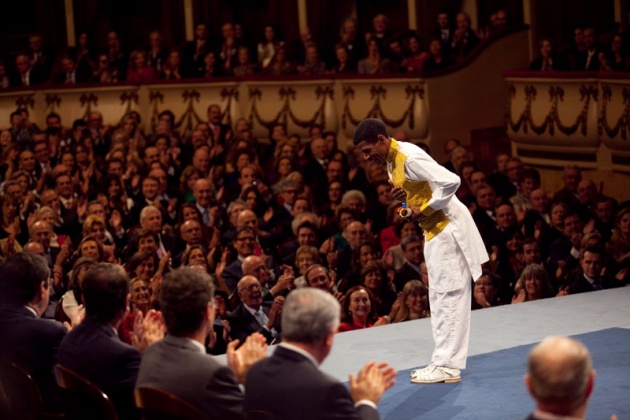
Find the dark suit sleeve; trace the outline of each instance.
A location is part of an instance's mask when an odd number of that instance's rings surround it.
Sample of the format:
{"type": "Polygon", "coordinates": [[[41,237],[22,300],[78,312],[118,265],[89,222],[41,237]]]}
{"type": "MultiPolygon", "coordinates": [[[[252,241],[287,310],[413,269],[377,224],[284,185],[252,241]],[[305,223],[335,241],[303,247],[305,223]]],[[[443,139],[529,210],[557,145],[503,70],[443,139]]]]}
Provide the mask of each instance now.
{"type": "Polygon", "coordinates": [[[331,385],[329,391],[324,394],[322,405],[322,418],[327,419],[354,419],[377,420],[380,418],[378,411],[367,405],[361,405],[355,408],[349,392],[343,384],[338,382],[331,385]]]}
{"type": "Polygon", "coordinates": [[[232,419],[241,418],[243,409],[243,395],[230,368],[223,366],[216,371],[216,373],[209,378],[204,391],[206,395],[204,399],[205,403],[204,411],[207,413],[212,413],[212,418],[223,419],[232,419]]]}

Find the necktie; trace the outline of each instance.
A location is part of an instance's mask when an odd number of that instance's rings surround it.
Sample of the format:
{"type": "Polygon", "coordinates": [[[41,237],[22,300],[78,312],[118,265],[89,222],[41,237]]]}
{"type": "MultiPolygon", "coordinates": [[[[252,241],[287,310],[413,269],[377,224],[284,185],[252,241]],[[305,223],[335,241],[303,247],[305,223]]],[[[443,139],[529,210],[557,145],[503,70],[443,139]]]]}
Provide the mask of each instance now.
{"type": "Polygon", "coordinates": [[[261,310],[263,309],[258,309],[260,310],[256,311],[255,315],[258,321],[262,326],[266,326],[268,322],[268,318],[266,314],[261,310]]]}
{"type": "Polygon", "coordinates": [[[23,86],[28,86],[29,84],[29,82],[26,74],[22,75],[22,80],[23,86]]]}
{"type": "Polygon", "coordinates": [[[204,208],[203,216],[204,224],[207,226],[211,225],[210,224],[210,216],[209,212],[207,208],[204,208]]]}

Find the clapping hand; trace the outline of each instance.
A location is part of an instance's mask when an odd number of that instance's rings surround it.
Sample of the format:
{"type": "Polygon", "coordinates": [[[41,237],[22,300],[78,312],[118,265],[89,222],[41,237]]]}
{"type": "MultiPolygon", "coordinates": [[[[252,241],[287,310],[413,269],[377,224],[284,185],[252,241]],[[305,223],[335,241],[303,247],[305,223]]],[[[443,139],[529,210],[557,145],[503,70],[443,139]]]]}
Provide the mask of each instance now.
{"type": "Polygon", "coordinates": [[[236,349],[240,340],[235,340],[229,343],[227,347],[227,363],[233,371],[237,379],[240,384],[245,384],[247,373],[251,365],[265,357],[266,357],[268,347],[264,336],[259,333],[254,333],[247,337],[241,348],[236,349]]]}

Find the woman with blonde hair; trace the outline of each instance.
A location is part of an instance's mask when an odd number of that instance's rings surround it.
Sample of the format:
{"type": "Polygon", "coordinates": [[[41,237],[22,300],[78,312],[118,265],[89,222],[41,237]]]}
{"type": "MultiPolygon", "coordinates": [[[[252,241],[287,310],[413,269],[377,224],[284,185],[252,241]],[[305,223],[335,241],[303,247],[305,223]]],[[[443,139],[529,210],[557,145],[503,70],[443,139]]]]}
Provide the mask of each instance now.
{"type": "Polygon", "coordinates": [[[512,303],[519,303],[553,297],[553,290],[546,271],[540,264],[531,264],[526,266],[517,282],[515,286],[515,295],[512,300],[512,303]]]}
{"type": "Polygon", "coordinates": [[[404,286],[402,291],[392,310],[393,314],[391,323],[403,322],[411,320],[430,317],[428,297],[428,288],[419,280],[409,280],[404,286]]]}

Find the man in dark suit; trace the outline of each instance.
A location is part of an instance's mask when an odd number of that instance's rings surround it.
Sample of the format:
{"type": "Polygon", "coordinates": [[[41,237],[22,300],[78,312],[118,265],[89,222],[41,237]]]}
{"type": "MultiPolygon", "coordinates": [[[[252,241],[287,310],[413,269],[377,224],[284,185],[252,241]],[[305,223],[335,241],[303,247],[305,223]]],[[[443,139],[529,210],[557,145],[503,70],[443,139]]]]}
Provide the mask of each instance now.
{"type": "Polygon", "coordinates": [[[589,399],[594,388],[595,372],[588,349],[582,344],[568,337],[557,337],[547,337],[530,351],[528,358],[528,371],[525,377],[525,384],[531,396],[536,402],[536,410],[528,416],[527,420],[559,418],[584,419],[589,399]]]}
{"type": "Polygon", "coordinates": [[[207,111],[209,134],[213,145],[224,145],[232,139],[232,131],[229,125],[222,123],[221,109],[218,104],[212,104],[208,106],[207,111]]]}
{"type": "MultiPolygon", "coordinates": [[[[327,190],[328,180],[327,173],[328,153],[328,149],[325,138],[316,138],[311,141],[310,148],[312,157],[308,160],[304,166],[304,180],[306,185],[318,192],[327,190]]],[[[316,201],[320,202],[319,197],[316,197],[316,201]]]]}
{"type": "MultiPolygon", "coordinates": [[[[136,417],[133,392],[140,363],[140,353],[139,349],[122,342],[118,336],[117,329],[127,313],[129,286],[129,277],[120,265],[101,263],[88,270],[85,275],[82,286],[86,315],[84,321],[64,338],[59,349],[59,361],[61,365],[77,373],[100,388],[114,402],[120,419],[136,417]]],[[[147,314],[147,319],[158,317],[154,311],[147,314]]],[[[151,343],[144,342],[144,347],[151,343]]],[[[154,341],[162,337],[154,337],[154,341]]]]}
{"type": "Polygon", "coordinates": [[[600,69],[599,52],[604,50],[598,45],[594,28],[590,27],[583,30],[583,37],[585,49],[577,54],[576,61],[576,66],[575,70],[580,71],[597,71],[600,69]]]}
{"type": "Polygon", "coordinates": [[[589,292],[618,287],[624,284],[620,281],[616,282],[601,274],[605,259],[604,252],[600,247],[588,246],[580,251],[580,255],[579,262],[581,270],[579,270],[574,278],[568,280],[568,294],[573,294],[589,292]]]}
{"type": "Polygon", "coordinates": [[[17,72],[10,78],[10,85],[17,87],[25,87],[38,85],[43,83],[46,81],[46,77],[43,73],[41,67],[32,67],[30,59],[26,54],[21,54],[16,57],[16,64],[17,72]]]}
{"type": "Polygon", "coordinates": [[[233,355],[248,350],[252,356],[245,365],[228,367],[222,365],[206,353],[205,345],[208,334],[212,332],[215,321],[215,311],[212,282],[208,274],[189,268],[181,268],[167,274],[161,285],[159,295],[160,307],[165,321],[168,334],[165,338],[148,348],[144,354],[138,376],[136,387],[157,387],[185,400],[205,413],[208,418],[224,419],[241,418],[243,395],[236,381],[243,383],[249,365],[266,355],[265,339],[259,335],[252,335],[239,350],[235,350],[237,342],[232,342],[228,347],[228,362],[234,360],[233,355]]]}
{"type": "Polygon", "coordinates": [[[424,249],[424,241],[421,237],[414,235],[404,238],[401,242],[401,247],[404,256],[407,260],[395,274],[394,281],[397,291],[401,291],[406,283],[410,280],[420,280],[420,266],[424,260],[423,247],[424,249]]]}
{"type": "Polygon", "coordinates": [[[255,243],[256,237],[254,231],[250,228],[246,226],[237,229],[235,235],[234,233],[233,245],[237,253],[237,258],[233,262],[226,266],[221,275],[230,293],[235,293],[237,284],[243,275],[242,266],[243,259],[254,254],[255,243]]]}
{"type": "Polygon", "coordinates": [[[262,287],[257,278],[253,276],[247,275],[242,278],[238,283],[237,290],[241,303],[231,312],[228,318],[230,326],[230,336],[243,342],[250,335],[257,332],[263,335],[268,344],[278,340],[281,329],[280,316],[285,297],[281,296],[274,297],[273,302],[264,302],[262,287]]]}
{"type": "Polygon", "coordinates": [[[384,364],[377,365],[373,362],[366,364],[362,369],[357,379],[350,377],[350,390],[337,380],[319,371],[319,366],[329,354],[339,322],[340,305],[331,294],[318,289],[309,287],[293,291],[287,298],[282,317],[286,332],[286,337],[271,357],[262,360],[252,366],[247,377],[247,392],[245,396],[244,409],[246,414],[251,411],[262,411],[271,413],[275,418],[296,419],[378,419],[379,415],[376,406],[384,391],[394,384],[395,371],[384,364]]]}
{"type": "Polygon", "coordinates": [[[8,257],[0,267],[0,344],[0,355],[19,366],[32,376],[39,386],[44,402],[44,406],[47,411],[56,412],[60,410],[58,392],[52,369],[56,362],[59,345],[66,333],[66,328],[60,323],[40,318],[47,308],[50,295],[50,270],[44,258],[38,255],[27,253],[17,253],[8,257]]]}
{"type": "Polygon", "coordinates": [[[74,60],[71,56],[64,56],[61,60],[62,71],[54,76],[54,83],[59,84],[72,85],[78,83],[90,82],[92,75],[90,69],[78,68],[74,60]]]}

